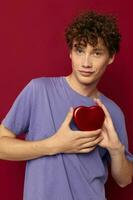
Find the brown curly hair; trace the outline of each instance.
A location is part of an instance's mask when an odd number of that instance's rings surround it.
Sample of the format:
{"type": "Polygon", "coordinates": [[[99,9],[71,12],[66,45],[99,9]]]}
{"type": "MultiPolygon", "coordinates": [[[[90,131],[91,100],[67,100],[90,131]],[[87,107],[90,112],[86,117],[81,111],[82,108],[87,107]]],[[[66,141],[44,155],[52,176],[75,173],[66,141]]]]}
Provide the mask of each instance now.
{"type": "Polygon", "coordinates": [[[116,17],[110,14],[103,14],[93,11],[85,11],[87,12],[82,12],[78,17],[74,18],[74,19],[71,24],[68,25],[65,29],[65,35],[66,41],[70,50],[71,49],[73,48],[73,42],[76,41],[77,48],[78,47],[81,45],[85,47],[87,46],[87,42],[88,43],[93,46],[93,47],[97,45],[98,41],[98,38],[102,38],[106,47],[107,47],[110,56],[119,51],[120,47],[121,33],[120,35],[119,30],[117,25],[117,21],[116,17]]]}

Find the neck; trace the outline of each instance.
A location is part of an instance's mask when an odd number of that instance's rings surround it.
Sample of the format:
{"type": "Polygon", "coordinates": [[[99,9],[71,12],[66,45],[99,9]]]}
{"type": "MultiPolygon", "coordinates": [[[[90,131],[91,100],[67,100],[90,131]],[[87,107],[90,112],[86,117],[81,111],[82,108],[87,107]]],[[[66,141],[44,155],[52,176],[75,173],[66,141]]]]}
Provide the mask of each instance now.
{"type": "Polygon", "coordinates": [[[80,94],[84,96],[87,96],[93,98],[98,98],[100,96],[100,92],[98,91],[96,87],[97,83],[87,84],[80,83],[74,76],[73,77],[71,73],[70,75],[66,77],[66,79],[71,88],[76,91],[80,94]]]}

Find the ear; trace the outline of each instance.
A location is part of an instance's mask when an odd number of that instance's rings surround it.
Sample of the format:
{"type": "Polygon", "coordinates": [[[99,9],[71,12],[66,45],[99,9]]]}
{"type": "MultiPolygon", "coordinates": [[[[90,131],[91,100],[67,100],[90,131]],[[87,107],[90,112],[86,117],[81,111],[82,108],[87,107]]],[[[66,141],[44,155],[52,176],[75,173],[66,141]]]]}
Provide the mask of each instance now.
{"type": "Polygon", "coordinates": [[[108,65],[112,63],[113,63],[113,62],[115,58],[115,54],[113,54],[109,59],[108,65]]]}

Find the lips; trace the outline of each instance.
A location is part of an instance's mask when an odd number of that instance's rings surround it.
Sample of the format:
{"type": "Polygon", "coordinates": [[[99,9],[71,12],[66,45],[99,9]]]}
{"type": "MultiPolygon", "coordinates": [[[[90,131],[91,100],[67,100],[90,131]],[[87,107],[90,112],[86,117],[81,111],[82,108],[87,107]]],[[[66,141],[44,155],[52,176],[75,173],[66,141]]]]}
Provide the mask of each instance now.
{"type": "Polygon", "coordinates": [[[93,73],[93,71],[81,71],[79,72],[86,73],[93,73]]]}
{"type": "Polygon", "coordinates": [[[86,76],[92,75],[94,72],[95,71],[91,72],[93,71],[79,71],[81,75],[86,76]]]}

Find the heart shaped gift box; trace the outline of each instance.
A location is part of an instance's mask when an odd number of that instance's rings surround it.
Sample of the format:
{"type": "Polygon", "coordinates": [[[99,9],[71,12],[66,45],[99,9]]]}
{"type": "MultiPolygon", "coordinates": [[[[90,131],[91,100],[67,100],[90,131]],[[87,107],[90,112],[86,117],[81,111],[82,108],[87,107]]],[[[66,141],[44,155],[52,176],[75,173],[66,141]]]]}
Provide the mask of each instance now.
{"type": "Polygon", "coordinates": [[[102,128],[102,127],[104,120],[105,116],[104,112],[100,106],[95,105],[93,106],[88,107],[84,106],[79,106],[75,108],[74,107],[73,115],[73,119],[76,125],[79,129],[79,130],[84,131],[91,131],[96,130],[102,128]]]}

